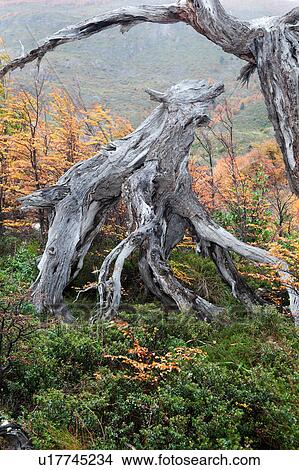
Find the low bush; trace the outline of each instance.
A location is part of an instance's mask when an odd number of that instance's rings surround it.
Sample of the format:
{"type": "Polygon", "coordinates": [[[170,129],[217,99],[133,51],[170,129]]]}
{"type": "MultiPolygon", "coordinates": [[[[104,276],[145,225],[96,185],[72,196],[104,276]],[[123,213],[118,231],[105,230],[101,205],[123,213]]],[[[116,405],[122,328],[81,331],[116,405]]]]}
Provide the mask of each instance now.
{"type": "MultiPolygon", "coordinates": [[[[54,320],[42,321],[37,317],[28,299],[19,300],[36,274],[37,245],[22,243],[11,245],[13,249],[0,262],[0,288],[3,300],[0,306],[1,380],[0,413],[22,424],[31,437],[36,449],[257,449],[297,449],[299,444],[298,425],[298,392],[296,381],[298,377],[298,336],[292,321],[271,307],[257,308],[255,313],[248,315],[232,297],[225,285],[220,282],[213,264],[201,259],[185,249],[175,251],[171,259],[177,275],[185,283],[202,293],[204,278],[213,301],[225,307],[226,313],[213,324],[202,323],[193,315],[165,311],[156,303],[139,305],[122,312],[117,320],[90,325],[87,321],[88,299],[82,314],[77,303],[77,322],[72,326],[61,325],[54,320]]],[[[133,259],[128,266],[129,272],[135,269],[133,259]]]]}
{"type": "Polygon", "coordinates": [[[120,321],[100,324],[92,327],[85,324],[67,327],[53,323],[37,331],[27,339],[22,360],[17,360],[8,378],[2,403],[15,413],[13,417],[23,422],[33,439],[34,447],[41,449],[48,448],[157,449],[294,449],[299,445],[297,400],[295,380],[297,363],[298,345],[292,323],[272,309],[260,309],[249,319],[236,319],[223,328],[198,322],[192,315],[188,319],[180,313],[165,313],[153,305],[136,307],[136,313],[123,313],[120,321]]]}

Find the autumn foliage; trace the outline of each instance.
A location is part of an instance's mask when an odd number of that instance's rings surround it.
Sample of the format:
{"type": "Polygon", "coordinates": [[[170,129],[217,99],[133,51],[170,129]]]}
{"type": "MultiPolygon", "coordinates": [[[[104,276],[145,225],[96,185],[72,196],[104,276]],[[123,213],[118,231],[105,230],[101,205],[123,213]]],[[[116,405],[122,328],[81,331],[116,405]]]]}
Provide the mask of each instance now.
{"type": "MultiPolygon", "coordinates": [[[[198,356],[207,356],[206,352],[199,348],[178,347],[173,351],[167,352],[164,356],[151,351],[146,347],[142,346],[127,322],[120,321],[116,321],[111,324],[118,329],[122,333],[125,338],[129,338],[133,346],[127,350],[127,355],[116,355],[104,354],[104,358],[110,360],[108,361],[116,366],[120,365],[126,368],[127,372],[125,378],[154,385],[167,376],[170,372],[180,372],[182,363],[190,361],[198,356]]],[[[101,374],[96,373],[94,378],[101,380],[101,374]]]]}
{"type": "Polygon", "coordinates": [[[241,107],[258,100],[259,96],[253,95],[246,100],[238,101],[234,99],[226,100],[215,107],[212,120],[208,130],[200,130],[197,135],[197,141],[199,145],[199,154],[190,165],[190,169],[193,179],[195,191],[208,210],[228,229],[233,232],[243,241],[263,245],[279,237],[290,236],[293,230],[298,230],[298,201],[290,191],[285,170],[282,154],[275,140],[267,140],[261,144],[253,143],[248,153],[240,155],[238,151],[236,132],[236,124],[241,107]],[[220,147],[222,153],[219,159],[218,152],[220,147]]]}
{"type": "Polygon", "coordinates": [[[200,157],[190,163],[190,170],[193,180],[193,187],[206,208],[218,222],[244,242],[250,243],[267,249],[276,257],[288,262],[290,278],[288,285],[282,285],[276,267],[262,266],[249,266],[245,260],[236,260],[239,265],[239,269],[248,280],[255,281],[266,290],[265,299],[283,307],[286,296],[286,288],[291,287],[298,291],[299,285],[299,275],[297,264],[299,253],[298,237],[299,217],[299,205],[298,200],[291,192],[289,188],[282,155],[275,140],[268,140],[261,144],[253,144],[251,150],[244,155],[239,155],[236,149],[235,124],[238,108],[236,104],[225,101],[222,105],[215,107],[214,118],[209,129],[201,132],[197,137],[200,144],[200,157]],[[220,145],[224,154],[221,158],[217,158],[215,147],[220,145]]]}
{"type": "MultiPolygon", "coordinates": [[[[55,89],[46,94],[44,81],[36,81],[32,92],[12,86],[2,86],[0,91],[0,223],[6,227],[26,227],[36,220],[36,215],[28,216],[21,213],[18,198],[25,196],[36,190],[55,184],[61,175],[77,162],[89,158],[104,145],[113,139],[118,139],[129,133],[132,129],[129,122],[117,116],[113,116],[110,110],[97,103],[87,108],[80,99],[73,98],[65,89],[55,89]]],[[[38,220],[42,228],[46,221],[45,215],[40,211],[38,220]]]]}

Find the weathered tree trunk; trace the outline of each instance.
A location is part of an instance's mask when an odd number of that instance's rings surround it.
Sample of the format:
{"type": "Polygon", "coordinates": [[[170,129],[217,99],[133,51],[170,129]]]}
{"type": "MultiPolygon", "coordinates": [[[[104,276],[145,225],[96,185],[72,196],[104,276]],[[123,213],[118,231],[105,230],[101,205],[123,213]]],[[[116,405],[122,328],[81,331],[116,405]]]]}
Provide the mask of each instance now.
{"type": "Polygon", "coordinates": [[[76,276],[82,267],[84,258],[94,238],[104,221],[108,210],[112,208],[118,201],[121,195],[123,183],[133,172],[143,165],[152,144],[164,128],[166,116],[161,109],[157,109],[153,114],[143,125],[127,138],[112,143],[93,158],[76,165],[65,174],[58,182],[58,186],[45,190],[37,191],[31,196],[24,198],[24,207],[49,208],[53,211],[48,237],[48,242],[43,256],[39,265],[40,274],[32,289],[35,306],[40,310],[45,308],[55,314],[71,320],[67,309],[63,301],[63,291],[70,280],[76,276]]]}
{"type": "Polygon", "coordinates": [[[23,429],[18,425],[12,422],[5,421],[0,424],[0,437],[3,437],[7,442],[8,446],[8,450],[31,450],[32,446],[29,438],[23,429]]]}
{"type": "MultiPolygon", "coordinates": [[[[150,91],[151,97],[162,103],[136,131],[124,139],[112,143],[96,156],[89,160],[76,165],[60,179],[57,186],[49,189],[38,191],[23,199],[24,207],[50,207],[53,211],[47,246],[39,266],[40,274],[32,289],[34,302],[39,310],[47,309],[57,316],[61,316],[67,321],[71,321],[71,316],[63,300],[63,291],[70,280],[74,278],[81,268],[86,254],[95,235],[104,221],[106,212],[117,202],[123,192],[131,209],[132,223],[136,225],[135,232],[111,253],[104,264],[102,270],[107,276],[111,262],[116,262],[116,273],[113,278],[113,297],[109,297],[108,280],[103,290],[102,273],[100,277],[100,290],[102,301],[110,317],[118,308],[120,297],[120,274],[124,259],[145,240],[152,240],[147,251],[147,262],[153,272],[153,258],[157,256],[157,245],[153,248],[155,231],[161,227],[160,236],[165,236],[164,213],[167,209],[166,204],[175,189],[176,177],[180,171],[180,165],[188,157],[189,149],[193,141],[196,126],[209,122],[205,113],[206,107],[223,89],[222,84],[211,88],[203,82],[187,82],[173,88],[166,94],[150,91]],[[146,201],[152,197],[150,186],[155,196],[155,200],[149,206],[146,201]],[[159,206],[154,210],[153,205],[159,201],[159,206]],[[108,295],[109,301],[104,300],[108,295]]],[[[155,267],[155,282],[164,286],[160,290],[168,296],[167,280],[171,275],[166,268],[163,278],[161,260],[159,268],[155,267]]],[[[188,293],[178,284],[176,302],[184,310],[189,309],[193,306],[190,299],[183,299],[188,293]]],[[[168,234],[168,239],[175,238],[175,230],[173,235],[168,234]]],[[[161,257],[166,256],[162,250],[161,257]]]]}
{"type": "MultiPolygon", "coordinates": [[[[275,130],[277,140],[281,148],[291,189],[299,197],[299,30],[289,24],[290,17],[288,16],[283,19],[274,21],[262,29],[259,36],[253,42],[251,49],[256,60],[257,68],[260,79],[261,88],[263,92],[270,118],[275,130]]],[[[299,18],[299,8],[298,10],[298,20],[299,18]]]]}
{"type": "Polygon", "coordinates": [[[61,30],[25,55],[12,61],[0,70],[0,79],[9,72],[23,67],[28,63],[36,60],[40,61],[45,54],[62,44],[85,38],[113,27],[120,26],[123,33],[137,24],[144,22],[157,23],[171,23],[184,22],[190,25],[197,31],[222,48],[226,52],[231,53],[248,62],[247,66],[242,70],[241,77],[243,81],[247,81],[252,72],[257,68],[270,119],[274,127],[277,139],[283,154],[290,185],[294,193],[299,196],[299,89],[298,81],[299,51],[298,43],[299,35],[299,7],[282,17],[264,18],[252,21],[242,21],[232,16],[225,11],[219,0],[180,0],[175,4],[155,6],[128,7],[106,13],[61,30]]]}
{"type": "MultiPolygon", "coordinates": [[[[209,119],[206,113],[207,107],[223,90],[223,85],[209,85],[205,82],[185,81],[171,88],[165,93],[149,90],[150,97],[160,103],[148,119],[134,132],[125,138],[112,143],[96,156],[73,167],[60,179],[55,187],[38,191],[23,199],[24,207],[52,208],[52,218],[47,246],[39,266],[40,274],[33,287],[33,298],[38,310],[46,309],[67,321],[71,321],[71,315],[63,301],[63,292],[68,282],[76,276],[82,266],[84,258],[109,209],[123,196],[130,213],[130,233],[106,258],[99,273],[99,292],[100,296],[99,315],[109,320],[117,313],[121,298],[121,274],[125,260],[136,249],[140,249],[141,256],[139,266],[142,277],[150,291],[163,301],[185,312],[196,311],[200,319],[210,321],[221,312],[221,308],[215,306],[180,284],[171,271],[167,263],[170,252],[182,238],[186,227],[190,227],[204,244],[209,247],[210,255],[216,264],[220,274],[231,287],[234,295],[251,308],[258,301],[237,271],[228,253],[229,250],[255,262],[278,265],[285,283],[287,266],[263,250],[241,242],[211,220],[192,189],[192,184],[188,169],[189,151],[194,139],[196,127],[208,124],[209,119]]],[[[291,304],[298,300],[296,294],[290,290],[291,304]]]]}
{"type": "MultiPolygon", "coordinates": [[[[109,318],[117,311],[120,299],[120,275],[125,258],[136,248],[140,248],[140,269],[149,289],[166,302],[174,303],[183,310],[196,309],[202,319],[210,319],[220,310],[179,285],[167,267],[167,257],[177,238],[181,236],[184,223],[189,224],[209,252],[223,278],[232,287],[233,293],[249,307],[256,303],[253,294],[240,277],[228,253],[229,249],[253,261],[277,266],[283,281],[288,287],[291,310],[295,316],[298,311],[298,297],[288,284],[289,278],[286,265],[263,250],[244,244],[209,219],[202,206],[193,193],[187,167],[188,152],[193,139],[195,126],[207,121],[203,103],[207,103],[220,92],[219,88],[210,88],[206,85],[185,83],[171,89],[167,94],[152,92],[153,98],[162,103],[144,124],[126,139],[116,142],[92,159],[77,165],[61,178],[56,188],[38,192],[25,200],[25,204],[39,208],[50,207],[53,211],[48,243],[40,265],[40,274],[33,288],[34,301],[39,309],[46,308],[68,320],[72,319],[63,301],[63,291],[68,282],[79,272],[85,255],[107,212],[119,199],[122,193],[126,194],[135,225],[134,230],[107,258],[100,273],[101,314],[109,318]],[[179,230],[174,231],[172,221],[179,220],[179,230]],[[113,264],[114,268],[111,278],[108,273],[113,264]]],[[[6,65],[0,72],[0,78],[11,71],[35,60],[40,61],[46,53],[65,43],[85,38],[115,26],[120,26],[123,32],[140,22],[165,23],[185,22],[225,50],[248,62],[240,75],[244,82],[257,67],[270,117],[285,160],[287,174],[293,191],[299,196],[299,118],[298,55],[299,7],[281,18],[271,18],[252,21],[241,21],[226,13],[219,0],[180,0],[175,4],[159,6],[128,7],[104,14],[60,31],[30,52],[6,65]]]]}

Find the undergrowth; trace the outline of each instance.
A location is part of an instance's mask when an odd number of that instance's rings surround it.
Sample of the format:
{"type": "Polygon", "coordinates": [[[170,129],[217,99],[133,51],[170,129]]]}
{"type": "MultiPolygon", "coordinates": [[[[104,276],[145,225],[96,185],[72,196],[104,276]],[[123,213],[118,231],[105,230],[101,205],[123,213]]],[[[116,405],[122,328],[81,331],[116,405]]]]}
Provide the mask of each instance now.
{"type": "Polygon", "coordinates": [[[212,266],[190,253],[176,250],[171,261],[178,270],[183,282],[192,282],[192,287],[202,292],[204,278],[211,298],[226,307],[226,313],[211,325],[198,321],[194,315],[187,316],[179,312],[166,312],[156,303],[134,304],[133,308],[125,309],[114,322],[100,322],[92,326],[81,316],[79,306],[77,322],[72,326],[64,326],[53,320],[40,321],[27,300],[20,304],[4,305],[9,293],[15,296],[27,288],[36,274],[35,260],[38,250],[35,243],[15,245],[2,260],[0,266],[1,293],[6,300],[1,303],[1,311],[7,321],[18,322],[27,333],[16,342],[12,352],[6,347],[13,334],[3,327],[0,333],[2,341],[1,362],[10,364],[1,379],[0,414],[21,423],[29,434],[36,449],[280,449],[297,449],[299,444],[298,420],[298,339],[292,321],[276,311],[274,307],[257,308],[253,314],[247,314],[231,297],[225,286],[220,283],[212,266]]]}

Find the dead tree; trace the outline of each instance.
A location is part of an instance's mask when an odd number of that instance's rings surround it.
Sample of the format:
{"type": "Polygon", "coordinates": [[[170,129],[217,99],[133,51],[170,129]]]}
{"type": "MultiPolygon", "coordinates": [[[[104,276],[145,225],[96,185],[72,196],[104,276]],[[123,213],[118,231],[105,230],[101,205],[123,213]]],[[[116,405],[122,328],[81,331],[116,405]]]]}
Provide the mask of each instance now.
{"type": "MultiPolygon", "coordinates": [[[[196,128],[208,124],[207,107],[224,89],[222,84],[210,85],[202,81],[186,81],[172,87],[165,93],[148,90],[151,98],[160,104],[138,129],[127,137],[111,143],[93,158],[77,164],[61,177],[56,186],[38,191],[22,199],[24,208],[50,208],[52,213],[47,246],[39,265],[40,274],[32,289],[34,302],[38,310],[46,309],[68,322],[73,319],[63,300],[63,292],[66,286],[80,271],[85,256],[108,211],[123,195],[130,213],[130,228],[128,236],[107,256],[99,272],[100,316],[110,320],[117,312],[121,297],[121,275],[125,260],[136,249],[140,250],[139,269],[144,282],[151,292],[168,305],[175,306],[185,312],[196,311],[200,319],[211,322],[222,310],[181,285],[166,264],[171,251],[183,238],[186,227],[191,227],[199,245],[204,246],[217,266],[219,273],[232,290],[234,295],[250,309],[259,301],[239,274],[229,253],[231,251],[252,261],[277,267],[284,283],[288,283],[287,265],[263,250],[243,243],[212,221],[193,191],[188,168],[189,150],[194,140],[196,128]]],[[[299,296],[289,287],[291,311],[296,314],[299,296]]]]}
{"type": "Polygon", "coordinates": [[[7,443],[7,450],[32,450],[32,446],[29,438],[24,430],[20,426],[15,423],[5,420],[0,423],[0,438],[3,438],[7,443]]]}
{"type": "MultiPolygon", "coordinates": [[[[204,83],[186,82],[170,89],[167,93],[150,92],[152,98],[161,103],[152,115],[130,136],[109,146],[93,158],[74,167],[61,178],[56,187],[34,193],[23,201],[27,206],[52,209],[52,219],[47,247],[40,264],[40,274],[33,288],[34,301],[39,309],[46,308],[68,321],[72,318],[63,301],[63,290],[67,284],[80,270],[86,253],[108,210],[124,195],[131,210],[132,230],[126,239],[110,253],[104,263],[99,276],[102,315],[109,319],[116,313],[120,298],[120,276],[125,258],[136,248],[140,248],[140,270],[144,281],[151,291],[165,302],[176,305],[183,310],[196,310],[202,319],[211,320],[220,310],[180,285],[167,266],[167,259],[171,250],[181,238],[187,224],[193,229],[199,243],[217,264],[219,272],[235,293],[249,308],[256,302],[255,296],[241,278],[228,252],[232,251],[256,262],[277,265],[284,284],[288,284],[287,265],[262,250],[242,243],[211,220],[192,191],[187,165],[188,152],[193,140],[195,127],[206,122],[205,106],[220,93],[221,87],[210,87],[204,83]]],[[[181,0],[174,4],[161,6],[128,7],[103,14],[86,21],[59,31],[36,48],[2,68],[0,78],[11,71],[35,60],[39,62],[46,53],[63,44],[88,37],[112,27],[120,26],[123,33],[141,22],[160,23],[184,22],[229,53],[230,52],[248,63],[241,71],[241,79],[246,83],[254,69],[258,71],[269,114],[284,156],[287,173],[293,191],[299,196],[298,164],[299,160],[298,53],[299,8],[284,16],[251,21],[241,21],[228,14],[223,8],[219,0],[181,0]]],[[[291,311],[296,315],[298,308],[298,297],[289,285],[291,311]]]]}
{"type": "Polygon", "coordinates": [[[165,24],[183,22],[191,26],[199,33],[218,45],[225,51],[234,55],[248,63],[241,71],[241,78],[244,83],[248,80],[253,71],[257,69],[260,79],[261,88],[264,95],[270,119],[274,127],[277,139],[283,154],[287,173],[291,188],[295,194],[299,196],[299,80],[298,76],[299,62],[299,7],[294,8],[291,12],[281,17],[271,17],[259,19],[252,21],[242,21],[228,14],[222,6],[219,0],[181,0],[170,5],[154,6],[129,7],[102,14],[88,20],[61,30],[43,42],[37,47],[21,57],[14,60],[0,70],[0,78],[9,72],[17,68],[21,68],[28,63],[36,60],[40,61],[45,54],[62,44],[83,39],[112,27],[120,26],[122,32],[126,31],[137,24],[144,22],[165,24]]]}

